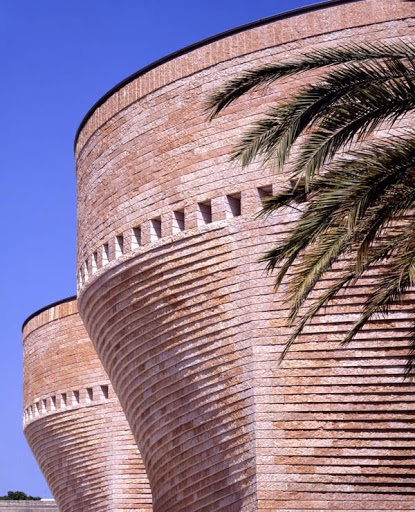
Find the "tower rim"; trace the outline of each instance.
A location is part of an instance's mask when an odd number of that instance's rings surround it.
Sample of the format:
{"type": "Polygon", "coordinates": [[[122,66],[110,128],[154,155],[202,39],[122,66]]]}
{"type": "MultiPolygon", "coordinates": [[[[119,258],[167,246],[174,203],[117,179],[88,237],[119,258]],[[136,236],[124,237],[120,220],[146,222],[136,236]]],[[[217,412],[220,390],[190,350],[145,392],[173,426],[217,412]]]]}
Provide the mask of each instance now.
{"type": "Polygon", "coordinates": [[[133,73],[118,83],[96,101],[87,112],[81,121],[76,132],[74,140],[74,151],[75,151],[79,136],[87,122],[97,109],[101,106],[112,96],[135,79],[156,68],[168,62],[202,47],[235,34],[277,21],[314,11],[327,8],[338,5],[358,2],[364,0],[326,0],[309,5],[287,11],[238,26],[208,37],[184,47],[156,60],[133,73]]]}
{"type": "Polygon", "coordinates": [[[77,300],[77,296],[76,295],[72,295],[72,296],[56,301],[45,306],[37,310],[31,314],[26,318],[22,324],[21,330],[23,331],[25,327],[30,321],[31,320],[45,311],[46,311],[60,305],[65,303],[70,302],[77,300]]]}

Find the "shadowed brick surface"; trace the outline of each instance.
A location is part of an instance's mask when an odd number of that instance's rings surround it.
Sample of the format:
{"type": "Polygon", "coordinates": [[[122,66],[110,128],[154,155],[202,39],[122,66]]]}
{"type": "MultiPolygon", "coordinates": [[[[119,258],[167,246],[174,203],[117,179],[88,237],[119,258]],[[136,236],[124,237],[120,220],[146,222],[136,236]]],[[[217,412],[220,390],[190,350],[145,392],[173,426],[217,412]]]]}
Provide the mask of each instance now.
{"type": "MultiPolygon", "coordinates": [[[[283,287],[274,295],[272,283],[257,260],[289,226],[294,214],[256,221],[260,195],[279,188],[285,178],[257,165],[242,170],[227,158],[240,133],[275,97],[284,97],[302,83],[299,79],[285,79],[279,87],[244,98],[211,124],[207,124],[203,101],[226,79],[247,68],[348,42],[383,41],[414,35],[414,5],[396,0],[364,0],[326,7],[271,22],[219,39],[164,63],[129,82],[94,111],[82,128],[76,146],[78,189],[78,279],[80,312],[125,411],[146,467],[153,495],[155,512],[349,511],[414,510],[414,391],[402,378],[411,317],[407,303],[385,320],[374,321],[345,349],[338,342],[355,317],[367,291],[366,282],[348,290],[307,329],[282,366],[277,363],[288,334],[283,287]]],[[[313,79],[312,72],[300,80],[313,79]]]]}
{"type": "Polygon", "coordinates": [[[85,330],[77,311],[76,301],[72,300],[55,305],[32,318],[24,327],[24,427],[25,435],[59,507],[59,512],[70,512],[151,511],[151,495],[143,464],[124,414],[85,330]]]}

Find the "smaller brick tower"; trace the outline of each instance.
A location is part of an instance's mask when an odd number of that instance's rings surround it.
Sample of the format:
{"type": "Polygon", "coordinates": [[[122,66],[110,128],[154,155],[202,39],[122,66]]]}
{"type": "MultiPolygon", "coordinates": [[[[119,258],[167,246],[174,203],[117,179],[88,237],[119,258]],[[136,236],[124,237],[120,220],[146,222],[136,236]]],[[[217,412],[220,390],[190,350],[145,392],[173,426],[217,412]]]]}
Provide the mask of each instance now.
{"type": "Polygon", "coordinates": [[[52,305],[32,315],[23,325],[24,371],[24,433],[59,507],[59,512],[133,512],[147,512],[152,510],[150,489],[143,464],[124,414],[107,376],[87,335],[77,311],[76,301],[74,297],[52,305]]]}

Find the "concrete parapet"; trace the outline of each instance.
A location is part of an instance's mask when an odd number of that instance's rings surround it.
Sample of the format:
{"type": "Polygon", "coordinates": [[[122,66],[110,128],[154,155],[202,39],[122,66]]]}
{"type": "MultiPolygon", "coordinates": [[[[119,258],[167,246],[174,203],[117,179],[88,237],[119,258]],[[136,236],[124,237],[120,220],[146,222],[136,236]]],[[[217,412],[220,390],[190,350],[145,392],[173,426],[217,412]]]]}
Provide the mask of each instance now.
{"type": "Polygon", "coordinates": [[[42,500],[38,501],[25,500],[19,501],[9,501],[0,501],[0,511],[11,512],[59,512],[56,504],[53,500],[43,501],[42,500]]]}

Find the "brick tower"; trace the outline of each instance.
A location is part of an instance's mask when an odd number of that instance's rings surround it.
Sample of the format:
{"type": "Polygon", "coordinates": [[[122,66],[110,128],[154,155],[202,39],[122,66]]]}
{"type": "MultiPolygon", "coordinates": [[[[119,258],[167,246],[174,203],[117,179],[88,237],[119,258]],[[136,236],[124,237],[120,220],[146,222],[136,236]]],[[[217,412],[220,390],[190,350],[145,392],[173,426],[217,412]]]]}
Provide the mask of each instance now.
{"type": "MultiPolygon", "coordinates": [[[[78,193],[78,237],[77,262],[79,312],[126,415],[144,462],[152,492],[154,512],[269,512],[415,510],[412,476],[414,468],[414,389],[402,379],[412,316],[403,308],[386,319],[372,321],[353,343],[342,349],[338,343],[355,318],[367,289],[353,286],[306,329],[281,366],[278,359],[289,335],[284,287],[274,294],[272,276],[266,276],[258,259],[289,227],[296,213],[260,220],[256,218],[261,198],[280,189],[285,178],[258,164],[244,170],[229,161],[229,154],[239,135],[276,97],[284,98],[302,84],[298,79],[285,79],[278,88],[255,94],[234,105],[210,125],[203,107],[210,94],[229,78],[264,63],[287,60],[310,51],[350,42],[387,41],[414,36],[415,4],[394,0],[336,0],[248,25],[194,45],[145,68],[115,87],[90,110],[79,128],[75,145],[78,193]]],[[[42,446],[42,427],[39,419],[25,426],[32,446],[42,446]]],[[[41,406],[45,391],[37,392],[26,399],[26,411],[41,406]]],[[[62,383],[58,390],[79,389],[62,383]]]]}
{"type": "MultiPolygon", "coordinates": [[[[414,34],[414,6],[397,0],[331,1],[290,15],[268,19],[196,45],[146,68],[114,88],[88,114],[80,128],[76,142],[78,194],[78,275],[80,312],[122,404],[143,457],[152,490],[155,512],[318,510],[414,510],[415,502],[408,478],[413,462],[413,389],[402,382],[402,360],[406,356],[409,319],[403,312],[384,321],[372,322],[362,336],[344,350],[338,343],[362,301],[363,289],[353,289],[307,330],[281,367],[277,360],[288,334],[283,290],[274,295],[272,280],[257,261],[279,233],[284,233],[292,218],[290,213],[283,218],[255,219],[261,197],[282,185],[284,178],[256,165],[242,171],[228,156],[240,133],[273,98],[274,90],[243,99],[212,124],[207,124],[203,101],[228,78],[245,69],[351,41],[388,41],[414,34]]],[[[298,79],[286,79],[277,92],[282,97],[298,87],[298,79]]]]}
{"type": "Polygon", "coordinates": [[[59,507],[59,512],[148,512],[152,511],[150,489],[143,464],[124,414],[107,376],[88,337],[78,313],[75,297],[50,306],[31,316],[25,324],[23,332],[24,362],[24,433],[59,507]]]}

